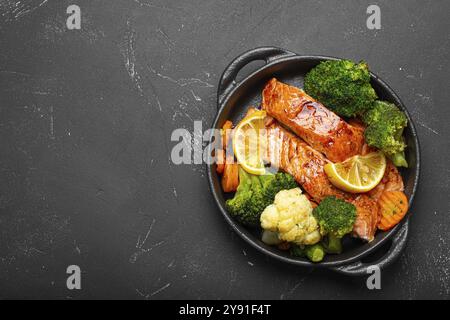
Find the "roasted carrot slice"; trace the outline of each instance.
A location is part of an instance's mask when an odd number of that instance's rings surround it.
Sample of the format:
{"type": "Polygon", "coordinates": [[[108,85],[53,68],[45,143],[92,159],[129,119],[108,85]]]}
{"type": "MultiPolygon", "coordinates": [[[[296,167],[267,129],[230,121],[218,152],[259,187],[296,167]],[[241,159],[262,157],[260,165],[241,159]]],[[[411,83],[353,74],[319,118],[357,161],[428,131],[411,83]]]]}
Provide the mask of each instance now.
{"type": "Polygon", "coordinates": [[[378,225],[378,229],[385,231],[392,229],[396,225],[403,219],[406,214],[408,210],[408,200],[406,196],[403,192],[399,191],[384,191],[379,198],[378,203],[380,209],[381,215],[381,219],[378,225]]]}
{"type": "Polygon", "coordinates": [[[219,175],[223,174],[225,168],[226,158],[225,160],[227,147],[229,145],[231,137],[231,130],[233,125],[231,121],[227,120],[224,124],[222,128],[221,134],[222,144],[222,149],[217,150],[216,159],[216,170],[219,175]]]}
{"type": "Polygon", "coordinates": [[[224,169],[224,171],[222,179],[222,187],[224,192],[234,192],[236,191],[239,184],[239,166],[234,160],[233,162],[234,159],[227,158],[224,169]]]}
{"type": "Polygon", "coordinates": [[[225,165],[225,153],[223,149],[219,149],[218,151],[217,149],[216,160],[216,170],[219,175],[222,175],[224,171],[225,165]]]}
{"type": "Polygon", "coordinates": [[[231,121],[227,120],[224,124],[222,128],[222,136],[223,146],[224,150],[227,150],[227,146],[229,145],[231,138],[231,133],[233,125],[233,124],[231,121]]]}
{"type": "Polygon", "coordinates": [[[224,124],[222,128],[222,129],[226,130],[227,129],[231,129],[233,125],[233,123],[229,120],[227,120],[224,124]]]}

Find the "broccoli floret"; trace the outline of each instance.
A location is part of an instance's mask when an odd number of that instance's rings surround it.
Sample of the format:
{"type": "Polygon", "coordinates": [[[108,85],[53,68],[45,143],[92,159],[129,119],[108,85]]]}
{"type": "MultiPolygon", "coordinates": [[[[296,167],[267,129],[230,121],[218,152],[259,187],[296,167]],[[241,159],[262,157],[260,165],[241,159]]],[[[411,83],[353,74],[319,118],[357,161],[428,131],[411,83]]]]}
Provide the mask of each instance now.
{"type": "Polygon", "coordinates": [[[404,151],[406,144],[403,137],[403,131],[407,124],[407,119],[404,113],[397,108],[394,104],[383,101],[376,101],[373,106],[373,108],[365,113],[363,117],[363,120],[367,126],[364,134],[366,142],[370,146],[376,147],[382,151],[393,161],[394,165],[407,167],[408,165],[405,158],[404,151]]]}
{"type": "Polygon", "coordinates": [[[356,208],[354,205],[345,201],[332,196],[324,198],[317,207],[313,209],[313,214],[319,224],[321,233],[327,236],[327,240],[323,243],[326,251],[329,253],[339,253],[342,251],[341,238],[352,231],[355,220],[357,215],[356,208]]]}
{"type": "Polygon", "coordinates": [[[324,259],[326,252],[325,248],[319,243],[314,245],[308,246],[305,249],[305,253],[308,259],[313,262],[315,263],[320,262],[324,259]]]}
{"type": "Polygon", "coordinates": [[[240,182],[234,197],[226,201],[226,207],[232,216],[239,220],[242,224],[250,226],[258,226],[260,223],[260,216],[266,207],[273,203],[276,194],[282,190],[295,188],[297,185],[293,177],[285,173],[280,173],[264,175],[260,176],[252,175],[239,168],[239,178],[240,182]]]}
{"type": "Polygon", "coordinates": [[[241,217],[240,218],[243,223],[249,223],[253,220],[252,213],[249,209],[249,204],[252,197],[252,193],[251,186],[252,182],[250,178],[250,175],[241,168],[239,168],[239,179],[240,183],[234,196],[232,199],[227,200],[226,205],[227,208],[233,216],[241,217]]]}
{"type": "Polygon", "coordinates": [[[272,199],[269,204],[273,202],[277,193],[282,190],[289,190],[298,187],[298,186],[294,179],[291,175],[284,173],[278,173],[274,174],[270,174],[259,176],[260,181],[264,190],[264,194],[265,198],[272,199]]]}
{"type": "Polygon", "coordinates": [[[294,245],[296,244],[291,244],[290,250],[290,254],[295,257],[303,257],[307,254],[305,252],[305,248],[304,246],[294,245]]]}
{"type": "Polygon", "coordinates": [[[291,255],[295,257],[306,257],[311,261],[317,263],[317,262],[321,262],[324,258],[326,254],[326,250],[322,244],[319,243],[317,244],[307,246],[291,245],[290,252],[291,255]]]}
{"type": "Polygon", "coordinates": [[[305,78],[304,88],[307,93],[341,116],[347,117],[351,117],[363,114],[366,110],[370,109],[377,96],[370,83],[370,76],[368,66],[364,61],[357,64],[349,60],[337,60],[335,61],[326,61],[322,62],[308,73],[305,78]]]}

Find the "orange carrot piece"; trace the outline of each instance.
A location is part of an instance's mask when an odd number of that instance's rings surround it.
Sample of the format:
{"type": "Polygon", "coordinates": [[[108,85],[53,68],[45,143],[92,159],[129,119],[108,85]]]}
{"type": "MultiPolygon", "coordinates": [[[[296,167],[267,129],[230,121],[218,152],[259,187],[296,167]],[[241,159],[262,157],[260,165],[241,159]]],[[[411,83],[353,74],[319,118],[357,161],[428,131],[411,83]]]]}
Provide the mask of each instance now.
{"type": "Polygon", "coordinates": [[[224,124],[222,128],[222,136],[223,146],[224,150],[227,150],[227,148],[231,140],[231,135],[233,124],[231,121],[227,120],[224,124]]]}
{"type": "Polygon", "coordinates": [[[216,162],[216,172],[220,175],[222,175],[224,171],[225,165],[225,153],[223,149],[219,149],[218,151],[217,149],[216,162]]]}
{"type": "Polygon", "coordinates": [[[222,129],[226,130],[227,129],[231,129],[233,125],[233,123],[229,120],[227,120],[224,124],[222,128],[222,129]]]}
{"type": "Polygon", "coordinates": [[[222,128],[221,134],[222,144],[222,149],[217,150],[216,159],[216,170],[219,175],[223,174],[224,172],[226,161],[226,149],[230,139],[231,139],[231,130],[233,125],[231,121],[227,120],[224,124],[222,128]]]}
{"type": "Polygon", "coordinates": [[[385,231],[392,229],[396,225],[404,218],[408,210],[408,200],[406,196],[403,192],[399,191],[384,191],[379,198],[378,203],[380,209],[381,215],[381,219],[378,225],[378,229],[385,231]]]}
{"type": "Polygon", "coordinates": [[[235,159],[231,159],[227,158],[222,179],[222,185],[223,191],[227,193],[230,192],[236,192],[237,188],[239,184],[239,165],[233,161],[235,159]]]}

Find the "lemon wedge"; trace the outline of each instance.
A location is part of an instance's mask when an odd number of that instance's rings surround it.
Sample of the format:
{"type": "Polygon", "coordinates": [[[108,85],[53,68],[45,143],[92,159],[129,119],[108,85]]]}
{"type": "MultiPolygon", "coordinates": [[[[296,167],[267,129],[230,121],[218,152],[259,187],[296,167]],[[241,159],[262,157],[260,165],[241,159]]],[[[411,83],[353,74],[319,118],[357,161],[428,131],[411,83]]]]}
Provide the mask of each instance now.
{"type": "Polygon", "coordinates": [[[386,158],[382,152],[373,152],[364,156],[354,156],[340,163],[330,163],[325,165],[324,169],[331,183],[339,189],[352,193],[362,193],[370,191],[378,185],[382,179],[384,175],[386,167],[386,158]]]}
{"type": "Polygon", "coordinates": [[[264,121],[267,112],[259,110],[261,111],[256,111],[242,120],[235,128],[233,138],[233,150],[238,162],[246,172],[256,175],[264,175],[266,172],[263,159],[266,148],[265,130],[264,121]]]}

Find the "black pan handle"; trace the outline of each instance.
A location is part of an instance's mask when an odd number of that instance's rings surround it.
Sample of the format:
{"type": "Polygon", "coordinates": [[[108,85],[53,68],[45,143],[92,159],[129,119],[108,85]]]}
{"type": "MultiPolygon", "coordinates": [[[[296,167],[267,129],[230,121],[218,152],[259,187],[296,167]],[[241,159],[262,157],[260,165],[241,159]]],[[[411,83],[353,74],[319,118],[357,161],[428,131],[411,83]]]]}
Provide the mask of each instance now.
{"type": "Polygon", "coordinates": [[[248,64],[253,61],[263,60],[267,64],[281,58],[295,55],[295,53],[280,48],[274,47],[259,47],[246,52],[234,59],[227,67],[223,73],[219,83],[218,90],[218,106],[220,106],[223,100],[233,87],[234,87],[239,83],[236,83],[236,78],[239,72],[242,68],[248,64]]]}
{"type": "Polygon", "coordinates": [[[385,255],[377,261],[370,263],[364,263],[360,261],[354,263],[349,265],[340,267],[333,268],[331,269],[335,271],[346,275],[355,276],[368,276],[368,268],[375,265],[382,269],[386,268],[388,266],[398,258],[403,250],[407,242],[408,234],[408,225],[409,221],[406,221],[392,239],[391,247],[385,255]]]}

